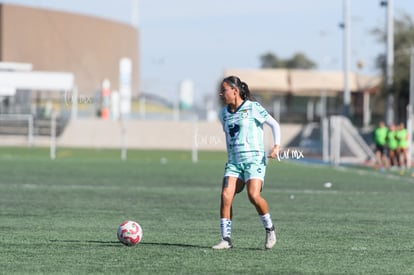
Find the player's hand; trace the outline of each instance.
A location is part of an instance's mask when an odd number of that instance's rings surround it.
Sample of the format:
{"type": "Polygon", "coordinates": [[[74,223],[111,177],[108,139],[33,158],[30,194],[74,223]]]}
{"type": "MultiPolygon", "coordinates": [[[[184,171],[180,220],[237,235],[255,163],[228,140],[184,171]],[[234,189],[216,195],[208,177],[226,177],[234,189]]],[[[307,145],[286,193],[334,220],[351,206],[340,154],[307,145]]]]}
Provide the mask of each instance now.
{"type": "Polygon", "coordinates": [[[278,154],[279,154],[280,146],[278,145],[274,145],[270,151],[268,157],[269,158],[273,158],[273,159],[277,158],[278,154]]]}

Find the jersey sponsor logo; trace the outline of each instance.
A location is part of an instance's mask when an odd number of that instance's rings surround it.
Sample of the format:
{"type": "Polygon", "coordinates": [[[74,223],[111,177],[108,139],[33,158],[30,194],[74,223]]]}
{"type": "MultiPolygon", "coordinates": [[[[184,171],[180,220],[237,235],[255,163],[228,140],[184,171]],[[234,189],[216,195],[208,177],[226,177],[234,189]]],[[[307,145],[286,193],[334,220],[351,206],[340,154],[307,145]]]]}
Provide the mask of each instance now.
{"type": "Polygon", "coordinates": [[[235,125],[232,125],[228,127],[230,136],[233,138],[238,133],[240,129],[240,126],[237,124],[233,124],[235,125]]]}

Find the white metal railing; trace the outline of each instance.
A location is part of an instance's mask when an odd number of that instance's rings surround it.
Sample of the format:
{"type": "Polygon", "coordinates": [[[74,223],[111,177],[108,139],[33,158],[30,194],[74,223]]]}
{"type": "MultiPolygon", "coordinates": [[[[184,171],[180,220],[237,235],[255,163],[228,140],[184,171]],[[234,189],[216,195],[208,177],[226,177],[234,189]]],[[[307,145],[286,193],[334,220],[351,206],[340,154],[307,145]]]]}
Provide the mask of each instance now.
{"type": "MultiPolygon", "coordinates": [[[[28,132],[27,136],[28,144],[29,147],[33,145],[33,132],[34,126],[33,119],[33,115],[29,114],[0,114],[0,121],[27,121],[28,132]]],[[[0,125],[1,127],[1,123],[0,125]]]]}

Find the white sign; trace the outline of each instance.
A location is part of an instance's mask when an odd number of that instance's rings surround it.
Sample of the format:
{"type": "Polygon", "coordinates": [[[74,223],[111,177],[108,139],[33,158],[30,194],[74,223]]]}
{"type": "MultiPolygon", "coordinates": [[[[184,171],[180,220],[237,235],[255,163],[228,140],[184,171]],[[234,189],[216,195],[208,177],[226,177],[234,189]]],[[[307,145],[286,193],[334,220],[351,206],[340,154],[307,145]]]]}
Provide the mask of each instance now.
{"type": "Polygon", "coordinates": [[[180,87],[180,108],[183,109],[188,109],[192,107],[193,105],[194,98],[193,91],[193,82],[190,80],[185,80],[181,82],[180,87]]]}
{"type": "Polygon", "coordinates": [[[129,115],[131,112],[131,85],[132,67],[132,63],[131,59],[127,58],[123,58],[120,60],[119,67],[120,74],[119,79],[119,83],[120,105],[120,111],[121,115],[129,115]]]}

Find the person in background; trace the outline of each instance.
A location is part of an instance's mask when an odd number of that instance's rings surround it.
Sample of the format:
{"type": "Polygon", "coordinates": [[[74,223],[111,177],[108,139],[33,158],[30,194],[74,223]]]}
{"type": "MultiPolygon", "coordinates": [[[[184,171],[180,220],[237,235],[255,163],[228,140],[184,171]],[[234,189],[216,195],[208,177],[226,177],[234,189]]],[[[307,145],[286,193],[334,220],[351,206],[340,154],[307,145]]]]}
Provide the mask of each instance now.
{"type": "Polygon", "coordinates": [[[382,120],[378,125],[378,127],[374,130],[373,135],[375,146],[375,150],[376,162],[375,167],[377,170],[384,171],[388,164],[386,152],[385,153],[386,147],[388,129],[385,124],[382,120]]]}
{"type": "Polygon", "coordinates": [[[397,154],[398,145],[398,141],[396,137],[396,127],[394,124],[390,124],[389,129],[387,133],[387,142],[388,154],[389,162],[391,169],[395,169],[399,164],[397,154]]]}
{"type": "Polygon", "coordinates": [[[406,128],[405,127],[404,123],[400,123],[397,128],[396,131],[396,138],[398,142],[397,153],[398,161],[399,159],[400,168],[402,168],[401,172],[403,173],[404,169],[408,168],[408,133],[406,128]]]}

